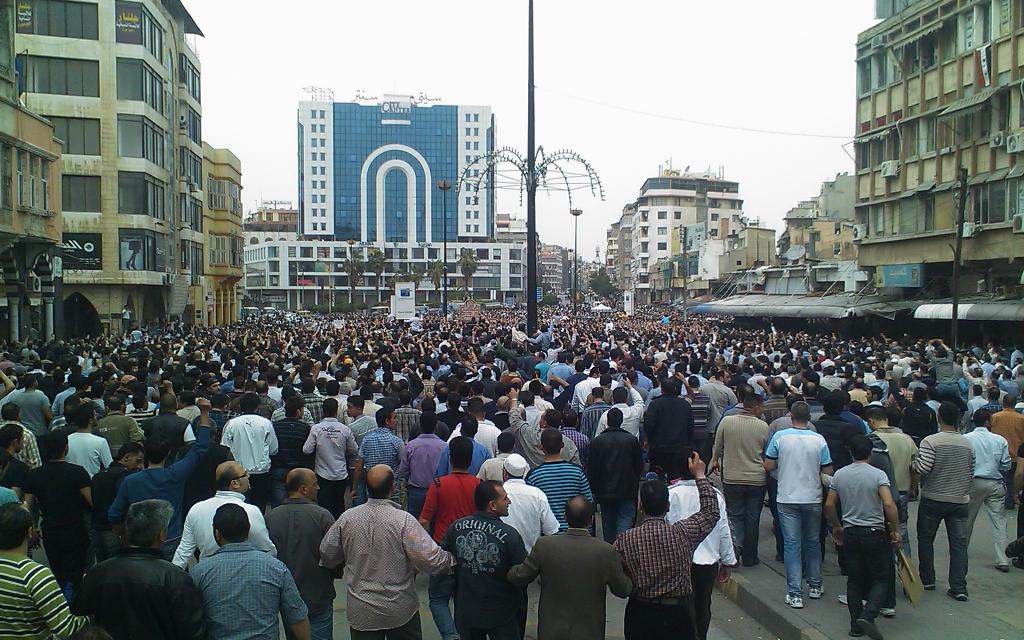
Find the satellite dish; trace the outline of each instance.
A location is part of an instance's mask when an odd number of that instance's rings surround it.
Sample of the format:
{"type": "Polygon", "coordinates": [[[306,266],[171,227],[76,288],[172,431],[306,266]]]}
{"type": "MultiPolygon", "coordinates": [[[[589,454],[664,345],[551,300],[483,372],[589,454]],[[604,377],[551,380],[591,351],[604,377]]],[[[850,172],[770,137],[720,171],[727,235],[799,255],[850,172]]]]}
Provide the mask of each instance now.
{"type": "Polygon", "coordinates": [[[806,247],[803,245],[793,245],[782,256],[783,259],[791,262],[795,262],[802,258],[806,255],[806,247]]]}

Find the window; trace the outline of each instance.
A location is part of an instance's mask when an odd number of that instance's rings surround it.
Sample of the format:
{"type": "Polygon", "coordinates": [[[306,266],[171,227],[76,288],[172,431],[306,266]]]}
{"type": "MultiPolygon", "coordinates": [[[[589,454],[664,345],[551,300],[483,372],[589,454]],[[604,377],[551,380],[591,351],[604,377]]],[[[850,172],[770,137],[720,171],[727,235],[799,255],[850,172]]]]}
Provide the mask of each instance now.
{"type": "Polygon", "coordinates": [[[480,114],[479,113],[475,113],[474,115],[473,113],[473,121],[475,122],[479,122],[480,116],[480,114]]]}
{"type": "Polygon", "coordinates": [[[123,100],[134,100],[143,101],[162,115],[165,113],[163,97],[163,80],[150,66],[137,59],[117,58],[117,98],[123,100]]]}
{"type": "Polygon", "coordinates": [[[26,202],[25,195],[25,165],[27,162],[27,152],[19,150],[17,152],[17,175],[18,197],[18,206],[24,206],[26,202]]]}
{"type": "Polygon", "coordinates": [[[55,136],[63,141],[62,150],[64,154],[100,155],[100,144],[99,139],[100,119],[57,117],[59,116],[44,116],[54,124],[55,136]]]}
{"type": "Polygon", "coordinates": [[[37,195],[37,176],[39,160],[36,156],[30,155],[28,156],[29,174],[29,201],[28,203],[31,208],[36,208],[38,200],[37,195]]]}
{"type": "Polygon", "coordinates": [[[472,197],[468,196],[465,199],[465,203],[466,205],[470,205],[472,200],[472,197]]]}
{"type": "Polygon", "coordinates": [[[467,150],[471,150],[471,142],[467,141],[465,143],[465,149],[467,150]]]}
{"type": "Polygon", "coordinates": [[[164,144],[164,132],[147,118],[142,116],[118,114],[118,154],[122,157],[130,157],[143,158],[161,167],[165,167],[164,144]]]}
{"type": "Polygon", "coordinates": [[[710,216],[710,220],[714,222],[719,220],[720,214],[716,213],[711,213],[710,216]]]}
{"type": "Polygon", "coordinates": [[[321,161],[325,161],[325,155],[324,153],[320,153],[319,156],[319,160],[321,161]]]}
{"type": "Polygon", "coordinates": [[[222,235],[210,235],[211,243],[209,249],[209,260],[211,265],[228,265],[228,249],[231,237],[222,235]]]}
{"type": "Polygon", "coordinates": [[[158,219],[166,219],[165,184],[148,174],[137,172],[118,172],[118,203],[119,213],[148,215],[158,219]]]}
{"type": "Polygon", "coordinates": [[[974,21],[974,14],[970,11],[959,14],[960,24],[960,30],[962,50],[968,51],[974,48],[975,44],[974,21]]]}
{"type": "Polygon", "coordinates": [[[922,155],[936,150],[936,118],[929,116],[920,119],[918,123],[918,130],[917,134],[918,146],[918,153],[922,155]]]}
{"type": "Polygon", "coordinates": [[[657,248],[659,251],[663,251],[667,250],[667,243],[665,242],[658,242],[657,244],[657,248]]]}
{"type": "Polygon", "coordinates": [[[17,32],[22,33],[94,40],[98,39],[97,5],[93,4],[58,0],[36,0],[30,3],[22,1],[17,3],[17,32]]]}
{"type": "Polygon", "coordinates": [[[667,227],[658,227],[657,230],[657,234],[660,235],[667,235],[667,227]]]}
{"type": "MultiPolygon", "coordinates": [[[[201,117],[197,111],[196,111],[190,107],[187,110],[187,129],[189,139],[198,145],[202,145],[201,121],[201,117]]],[[[321,154],[321,160],[323,160],[323,154],[321,154]]]]}
{"type": "Polygon", "coordinates": [[[99,97],[99,65],[97,60],[88,60],[35,56],[18,56],[22,60],[25,71],[24,87],[27,92],[50,94],[95,97],[99,97]]]}
{"type": "Polygon", "coordinates": [[[198,102],[201,102],[201,76],[198,69],[184,53],[179,53],[179,83],[185,85],[189,95],[198,102]]]}
{"type": "Polygon", "coordinates": [[[41,209],[48,211],[50,210],[49,194],[49,179],[50,161],[42,158],[40,160],[40,177],[41,209]]]}
{"type": "Polygon", "coordinates": [[[12,158],[13,148],[5,144],[0,146],[0,207],[7,209],[12,209],[15,207],[12,196],[12,158]]]}
{"type": "Polygon", "coordinates": [[[184,179],[190,184],[198,185],[201,184],[202,166],[202,159],[195,153],[186,147],[179,147],[178,168],[178,176],[184,179]]]}
{"type": "Polygon", "coordinates": [[[119,229],[119,268],[124,271],[165,271],[166,242],[166,236],[146,230],[134,229],[119,229]]]}
{"type": "Polygon", "coordinates": [[[473,142],[473,149],[475,150],[479,150],[479,142],[473,142]]]}
{"type": "Polygon", "coordinates": [[[467,113],[465,115],[465,122],[469,123],[470,121],[471,123],[471,114],[467,113]]]}
{"type": "Polygon", "coordinates": [[[956,56],[957,50],[957,22],[954,18],[946,21],[939,33],[939,45],[942,62],[947,62],[951,60],[956,56]]]}
{"type": "Polygon", "coordinates": [[[666,220],[667,218],[667,211],[658,211],[657,214],[657,219],[660,220],[666,220]]]}
{"type": "Polygon", "coordinates": [[[679,211],[675,211],[674,214],[674,219],[677,220],[681,220],[681,212],[679,211]]]}
{"type": "Polygon", "coordinates": [[[480,134],[479,132],[479,128],[474,128],[473,131],[473,135],[475,136],[479,136],[480,134]]]}
{"type": "Polygon", "coordinates": [[[474,225],[474,233],[478,233],[479,231],[479,225],[474,225]]]}
{"type": "Polygon", "coordinates": [[[325,119],[325,110],[319,110],[319,118],[321,119],[325,119]]]}
{"type": "Polygon", "coordinates": [[[466,127],[465,130],[465,136],[467,136],[467,137],[471,135],[471,129],[470,127],[466,127]]]}

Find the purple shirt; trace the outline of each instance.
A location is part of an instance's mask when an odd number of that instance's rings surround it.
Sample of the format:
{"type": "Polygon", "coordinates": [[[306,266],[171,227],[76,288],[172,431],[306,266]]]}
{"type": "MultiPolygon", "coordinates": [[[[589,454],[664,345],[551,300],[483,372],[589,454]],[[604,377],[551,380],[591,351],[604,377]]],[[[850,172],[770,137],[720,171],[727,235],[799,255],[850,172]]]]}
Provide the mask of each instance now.
{"type": "Polygon", "coordinates": [[[446,446],[445,442],[434,434],[421,434],[421,435],[410,441],[406,447],[405,455],[401,461],[398,474],[400,479],[407,479],[410,485],[425,489],[433,482],[439,459],[446,446]]]}

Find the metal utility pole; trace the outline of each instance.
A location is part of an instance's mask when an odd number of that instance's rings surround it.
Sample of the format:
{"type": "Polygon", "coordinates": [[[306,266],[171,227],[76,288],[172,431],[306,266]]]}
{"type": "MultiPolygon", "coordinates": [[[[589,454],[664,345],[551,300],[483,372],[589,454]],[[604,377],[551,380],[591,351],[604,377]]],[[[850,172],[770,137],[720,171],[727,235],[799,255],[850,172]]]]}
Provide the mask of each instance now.
{"type": "Polygon", "coordinates": [[[536,290],[538,280],[537,265],[536,208],[536,191],[537,185],[536,162],[534,79],[534,53],[533,0],[529,0],[528,17],[528,86],[527,159],[526,183],[527,197],[527,334],[531,336],[538,326],[536,290]]]}
{"type": "Polygon", "coordinates": [[[688,268],[689,263],[688,256],[688,229],[684,225],[682,228],[682,243],[684,263],[683,280],[683,295],[682,318],[685,323],[687,317],[688,290],[687,286],[688,268]]]}
{"type": "Polygon", "coordinates": [[[583,213],[581,209],[571,209],[570,213],[574,218],[574,238],[572,288],[573,293],[572,306],[574,316],[577,312],[578,284],[578,268],[579,264],[578,243],[578,222],[579,218],[583,213]]]}
{"type": "Polygon", "coordinates": [[[960,290],[959,286],[966,205],[968,194],[967,190],[968,184],[968,170],[961,166],[957,189],[956,217],[954,222],[955,242],[953,249],[952,282],[951,336],[952,346],[955,350],[959,346],[958,335],[958,317],[960,290]]]}
{"type": "Polygon", "coordinates": [[[448,269],[447,246],[448,237],[447,214],[447,207],[446,200],[447,192],[452,188],[452,183],[448,180],[440,180],[437,184],[438,188],[442,191],[443,227],[443,253],[442,257],[443,271],[442,294],[442,305],[443,313],[446,317],[448,313],[448,269]]]}

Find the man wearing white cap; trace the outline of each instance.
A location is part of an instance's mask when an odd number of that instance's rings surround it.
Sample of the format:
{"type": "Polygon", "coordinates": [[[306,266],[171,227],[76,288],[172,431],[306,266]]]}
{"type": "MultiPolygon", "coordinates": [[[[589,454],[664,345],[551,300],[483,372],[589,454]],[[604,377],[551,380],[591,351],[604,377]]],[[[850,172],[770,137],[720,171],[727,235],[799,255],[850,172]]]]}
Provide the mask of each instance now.
{"type": "Polygon", "coordinates": [[[546,496],[541,489],[526,484],[524,478],[530,470],[529,464],[524,457],[518,454],[511,454],[505,459],[503,468],[504,488],[510,500],[508,515],[501,518],[503,522],[515,528],[522,537],[527,553],[531,551],[538,538],[542,535],[552,535],[558,532],[559,524],[550,507],[546,496]]]}

